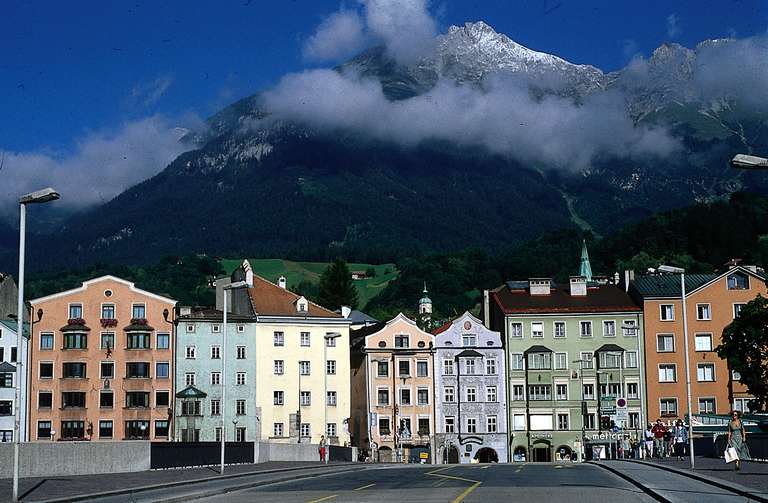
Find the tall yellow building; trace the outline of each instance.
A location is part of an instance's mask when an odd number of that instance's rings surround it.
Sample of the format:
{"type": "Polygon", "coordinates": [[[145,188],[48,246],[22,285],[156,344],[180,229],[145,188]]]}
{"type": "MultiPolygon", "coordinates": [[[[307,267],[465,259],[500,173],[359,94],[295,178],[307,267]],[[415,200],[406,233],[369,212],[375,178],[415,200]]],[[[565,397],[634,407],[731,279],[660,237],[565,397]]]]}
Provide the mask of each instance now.
{"type": "MultiPolygon", "coordinates": [[[[256,317],[256,378],[254,383],[261,439],[275,442],[296,443],[318,443],[324,434],[331,445],[349,445],[350,384],[349,320],[288,290],[284,278],[279,278],[277,285],[253,273],[248,262],[244,261],[242,267],[234,272],[231,280],[217,280],[217,298],[222,299],[225,292],[230,292],[228,299],[228,312],[256,317]],[[240,282],[242,286],[227,291],[223,287],[240,282]]],[[[217,307],[223,307],[223,302],[217,301],[217,307]]]]}

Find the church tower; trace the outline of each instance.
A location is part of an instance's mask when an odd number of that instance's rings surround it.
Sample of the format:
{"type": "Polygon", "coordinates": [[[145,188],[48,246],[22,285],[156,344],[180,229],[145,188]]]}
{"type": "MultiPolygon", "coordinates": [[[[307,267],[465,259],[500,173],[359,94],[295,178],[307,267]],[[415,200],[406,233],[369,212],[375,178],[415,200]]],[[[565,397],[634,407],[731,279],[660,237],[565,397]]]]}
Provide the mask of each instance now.
{"type": "Polygon", "coordinates": [[[420,321],[426,325],[430,323],[433,310],[432,300],[428,297],[428,293],[426,285],[426,281],[424,284],[423,296],[419,301],[418,309],[420,321]]]}
{"type": "Polygon", "coordinates": [[[580,267],[579,276],[585,277],[588,282],[593,280],[592,271],[587,249],[586,241],[583,239],[583,245],[581,253],[580,263],[580,267]]]}

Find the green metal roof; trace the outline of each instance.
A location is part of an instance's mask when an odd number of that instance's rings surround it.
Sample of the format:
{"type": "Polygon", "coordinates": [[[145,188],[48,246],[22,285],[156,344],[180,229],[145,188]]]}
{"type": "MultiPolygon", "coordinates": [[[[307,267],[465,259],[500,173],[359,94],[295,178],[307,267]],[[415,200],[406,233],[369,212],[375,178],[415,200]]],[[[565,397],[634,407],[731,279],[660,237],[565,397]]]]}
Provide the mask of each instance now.
{"type": "Polygon", "coordinates": [[[189,399],[204,398],[208,395],[206,393],[198,389],[193,386],[189,386],[176,394],[176,398],[185,399],[189,399]]]}
{"type": "MultiPolygon", "coordinates": [[[[18,329],[18,324],[16,320],[6,319],[0,319],[0,323],[10,330],[16,333],[18,329]]],[[[23,336],[29,338],[29,323],[25,321],[24,326],[23,336]]]]}
{"type": "MultiPolygon", "coordinates": [[[[643,297],[681,297],[681,286],[680,275],[676,274],[664,274],[662,275],[645,275],[637,276],[633,282],[634,289],[643,297]]],[[[696,289],[720,276],[720,274],[685,274],[686,294],[696,289]]]]}

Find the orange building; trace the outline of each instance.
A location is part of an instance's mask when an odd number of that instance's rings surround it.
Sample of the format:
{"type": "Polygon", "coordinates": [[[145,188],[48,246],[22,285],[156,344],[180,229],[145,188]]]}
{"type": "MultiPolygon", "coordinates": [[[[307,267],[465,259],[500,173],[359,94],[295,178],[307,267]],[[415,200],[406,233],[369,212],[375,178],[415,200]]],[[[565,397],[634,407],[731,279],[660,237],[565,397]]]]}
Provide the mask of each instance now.
{"type": "Polygon", "coordinates": [[[174,335],[173,324],[174,300],[136,288],[133,283],[111,276],[104,276],[84,282],[81,287],[40,298],[31,301],[34,322],[30,341],[29,438],[33,441],[66,440],[167,440],[171,432],[174,390],[174,335]]]}
{"type": "MultiPolygon", "coordinates": [[[[720,343],[723,330],[738,315],[740,308],[759,294],[766,296],[767,290],[763,271],[753,267],[734,266],[724,272],[716,274],[689,274],[685,276],[687,317],[693,414],[727,414],[731,409],[747,410],[747,402],[752,398],[738,381],[738,375],[732,375],[726,362],[717,356],[715,350],[720,343]]],[[[680,275],[647,275],[637,277],[631,284],[631,292],[643,305],[645,324],[645,351],[648,415],[649,420],[684,418],[687,413],[684,340],[680,275]]]]}

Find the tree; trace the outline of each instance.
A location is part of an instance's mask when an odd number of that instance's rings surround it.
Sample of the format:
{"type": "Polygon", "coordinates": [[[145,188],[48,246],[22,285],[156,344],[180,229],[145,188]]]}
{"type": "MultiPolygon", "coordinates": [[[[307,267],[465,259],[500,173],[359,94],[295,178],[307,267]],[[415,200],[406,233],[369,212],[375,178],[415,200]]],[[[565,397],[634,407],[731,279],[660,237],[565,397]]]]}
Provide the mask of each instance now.
{"type": "Polygon", "coordinates": [[[736,319],[724,329],[721,344],[716,348],[717,354],[728,362],[730,368],[740,374],[740,380],[755,398],[750,403],[751,409],[765,410],[768,403],[768,300],[759,295],[755,299],[745,305],[736,319]]]}
{"type": "Polygon", "coordinates": [[[327,308],[336,309],[342,306],[349,306],[353,308],[357,307],[359,301],[358,292],[352,281],[350,272],[345,261],[338,258],[335,262],[328,266],[321,276],[318,287],[319,291],[317,296],[319,304],[327,308]]]}

